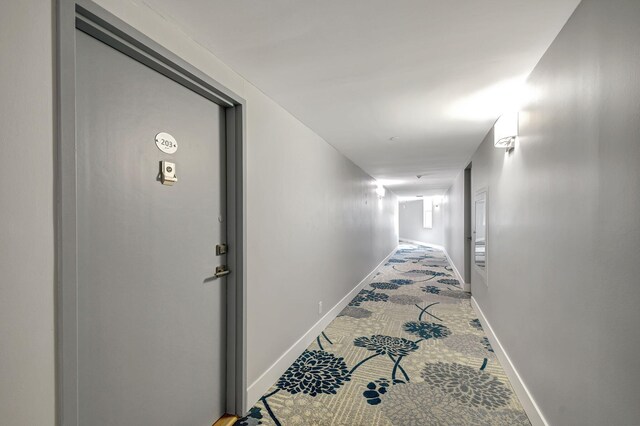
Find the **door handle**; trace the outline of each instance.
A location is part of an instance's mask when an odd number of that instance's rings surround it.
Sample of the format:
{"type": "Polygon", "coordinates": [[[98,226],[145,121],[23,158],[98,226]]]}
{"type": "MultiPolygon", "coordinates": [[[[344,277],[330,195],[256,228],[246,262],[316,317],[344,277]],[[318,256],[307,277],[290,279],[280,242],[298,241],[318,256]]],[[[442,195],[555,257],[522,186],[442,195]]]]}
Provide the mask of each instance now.
{"type": "Polygon", "coordinates": [[[214,277],[219,278],[227,275],[230,274],[231,271],[228,269],[227,265],[216,266],[214,277]]]}

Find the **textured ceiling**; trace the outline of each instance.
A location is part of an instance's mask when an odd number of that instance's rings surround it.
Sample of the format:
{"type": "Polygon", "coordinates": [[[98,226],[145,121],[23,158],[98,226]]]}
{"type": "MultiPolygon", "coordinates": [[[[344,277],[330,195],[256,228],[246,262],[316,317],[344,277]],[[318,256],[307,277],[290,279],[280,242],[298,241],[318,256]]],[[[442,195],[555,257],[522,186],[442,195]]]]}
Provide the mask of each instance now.
{"type": "Polygon", "coordinates": [[[515,101],[514,95],[521,93],[519,87],[551,43],[578,4],[580,0],[450,0],[395,1],[367,0],[354,1],[254,0],[143,0],[147,5],[182,28],[189,35],[272,98],[372,176],[381,180],[398,195],[442,193],[465,165],[497,117],[515,101]]]}

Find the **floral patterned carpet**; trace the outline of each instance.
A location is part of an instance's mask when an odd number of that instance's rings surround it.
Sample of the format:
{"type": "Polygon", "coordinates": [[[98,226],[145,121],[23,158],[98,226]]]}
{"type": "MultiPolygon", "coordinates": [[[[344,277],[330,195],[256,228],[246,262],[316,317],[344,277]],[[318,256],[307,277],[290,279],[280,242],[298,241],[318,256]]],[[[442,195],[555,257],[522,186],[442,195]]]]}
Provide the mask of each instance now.
{"type": "Polygon", "coordinates": [[[317,338],[247,414],[235,423],[240,426],[267,425],[466,425],[531,425],[490,345],[470,304],[469,295],[461,289],[443,252],[426,246],[402,244],[386,264],[379,269],[371,281],[317,338]]]}

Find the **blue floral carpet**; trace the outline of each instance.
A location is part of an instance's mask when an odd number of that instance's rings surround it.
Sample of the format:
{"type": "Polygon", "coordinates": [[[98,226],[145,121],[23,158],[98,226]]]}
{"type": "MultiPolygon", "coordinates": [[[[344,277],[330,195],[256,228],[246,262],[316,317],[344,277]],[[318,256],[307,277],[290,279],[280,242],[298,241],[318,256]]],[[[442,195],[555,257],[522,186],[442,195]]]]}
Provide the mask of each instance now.
{"type": "Polygon", "coordinates": [[[443,253],[431,247],[403,244],[384,266],[379,269],[371,281],[317,338],[247,414],[235,424],[241,426],[266,425],[456,425],[531,425],[490,345],[470,304],[469,294],[463,291],[443,253]]]}

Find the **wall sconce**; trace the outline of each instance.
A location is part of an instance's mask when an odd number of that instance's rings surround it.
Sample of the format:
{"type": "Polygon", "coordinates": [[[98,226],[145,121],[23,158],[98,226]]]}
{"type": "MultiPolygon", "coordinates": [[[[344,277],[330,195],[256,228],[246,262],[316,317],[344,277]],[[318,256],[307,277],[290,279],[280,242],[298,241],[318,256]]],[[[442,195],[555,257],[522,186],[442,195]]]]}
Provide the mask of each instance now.
{"type": "Polygon", "coordinates": [[[494,147],[499,148],[504,148],[508,151],[512,151],[515,146],[516,141],[518,137],[518,112],[509,112],[500,116],[494,125],[494,147]]]}
{"type": "Polygon", "coordinates": [[[376,190],[376,194],[377,194],[379,199],[381,199],[385,197],[386,191],[385,187],[383,185],[379,184],[378,183],[376,190]]]}

